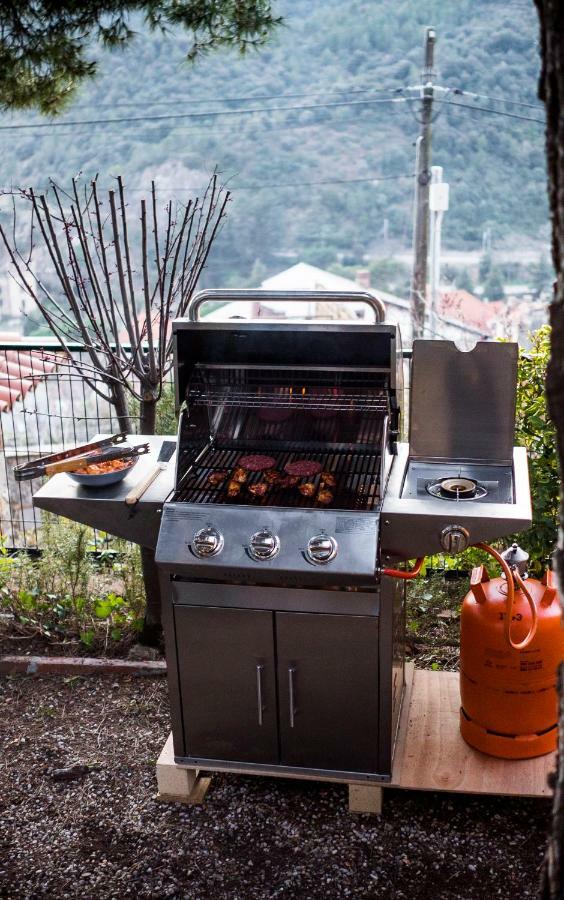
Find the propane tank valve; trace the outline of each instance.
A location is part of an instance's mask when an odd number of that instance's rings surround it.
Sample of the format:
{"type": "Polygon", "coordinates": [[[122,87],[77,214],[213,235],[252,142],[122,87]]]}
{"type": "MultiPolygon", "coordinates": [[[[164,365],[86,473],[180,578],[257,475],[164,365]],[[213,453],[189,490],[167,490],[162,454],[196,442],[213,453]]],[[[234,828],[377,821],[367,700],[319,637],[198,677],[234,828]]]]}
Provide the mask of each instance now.
{"type": "Polygon", "coordinates": [[[528,568],[529,554],[521,548],[520,549],[519,545],[515,542],[501,554],[502,557],[511,569],[516,569],[523,579],[528,578],[528,568]]]}

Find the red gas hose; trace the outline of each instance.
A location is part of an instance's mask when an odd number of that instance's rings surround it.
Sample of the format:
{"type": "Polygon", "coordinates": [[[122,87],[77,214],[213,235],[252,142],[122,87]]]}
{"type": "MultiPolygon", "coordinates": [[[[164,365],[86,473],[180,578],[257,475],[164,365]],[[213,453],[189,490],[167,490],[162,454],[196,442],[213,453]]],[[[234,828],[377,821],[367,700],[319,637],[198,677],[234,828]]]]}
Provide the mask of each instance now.
{"type": "Polygon", "coordinates": [[[479,543],[474,546],[485,551],[491,555],[501,567],[505,575],[507,586],[506,613],[504,621],[504,632],[506,640],[513,649],[518,650],[524,649],[529,645],[536,633],[538,616],[535,604],[518,570],[512,570],[500,554],[486,543],[479,543]],[[515,643],[511,636],[511,630],[515,581],[523,592],[531,609],[532,619],[529,631],[521,642],[515,643]]]}
{"type": "MultiPolygon", "coordinates": [[[[486,552],[493,557],[503,570],[507,583],[506,613],[504,623],[504,632],[506,640],[513,649],[518,650],[524,649],[529,645],[536,633],[538,621],[537,609],[531,595],[527,589],[523,579],[517,570],[512,570],[504,559],[496,550],[485,543],[480,542],[473,546],[486,552]],[[521,642],[515,643],[511,636],[512,615],[514,599],[515,580],[525,596],[531,609],[532,620],[530,630],[521,642]]],[[[410,570],[401,570],[390,568],[384,568],[381,574],[398,579],[411,580],[419,575],[425,558],[417,558],[414,567],[410,570]]]]}
{"type": "Polygon", "coordinates": [[[425,557],[417,559],[414,566],[411,570],[399,570],[391,568],[385,568],[382,570],[382,574],[392,577],[407,580],[413,579],[419,575],[424,561],[425,557]]]}

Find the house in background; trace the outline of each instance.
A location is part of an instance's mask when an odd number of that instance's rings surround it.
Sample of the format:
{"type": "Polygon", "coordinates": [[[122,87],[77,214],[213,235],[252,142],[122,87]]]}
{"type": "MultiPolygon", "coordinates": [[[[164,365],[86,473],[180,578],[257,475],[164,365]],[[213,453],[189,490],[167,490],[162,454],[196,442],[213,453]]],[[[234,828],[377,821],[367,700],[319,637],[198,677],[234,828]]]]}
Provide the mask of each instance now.
{"type": "Polygon", "coordinates": [[[455,319],[468,326],[479,330],[486,336],[492,339],[502,338],[522,342],[530,325],[530,305],[527,301],[509,302],[503,300],[486,302],[466,290],[454,289],[441,292],[439,311],[441,317],[455,319]]]}
{"type": "MultiPolygon", "coordinates": [[[[350,292],[366,291],[381,299],[386,307],[386,322],[399,326],[404,347],[412,344],[412,326],[409,300],[394,295],[371,286],[368,271],[359,272],[356,281],[321,269],[306,263],[300,262],[263,281],[259,288],[268,291],[333,291],[350,292]]],[[[254,308],[242,301],[234,301],[207,315],[206,319],[210,321],[224,321],[236,317],[279,317],[336,319],[370,323],[374,320],[371,310],[365,304],[331,304],[303,302],[291,305],[281,302],[269,302],[268,305],[255,303],[254,308]]],[[[465,349],[471,347],[479,340],[489,337],[489,333],[472,324],[459,320],[456,316],[444,315],[440,317],[440,330],[436,337],[452,340],[465,349]]]]}

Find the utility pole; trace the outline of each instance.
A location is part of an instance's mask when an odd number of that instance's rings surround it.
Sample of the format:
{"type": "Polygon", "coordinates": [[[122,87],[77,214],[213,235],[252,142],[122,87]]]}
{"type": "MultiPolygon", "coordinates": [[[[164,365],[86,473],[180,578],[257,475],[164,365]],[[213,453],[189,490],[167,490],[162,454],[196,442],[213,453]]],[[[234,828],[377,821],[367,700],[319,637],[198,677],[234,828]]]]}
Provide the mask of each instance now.
{"type": "Polygon", "coordinates": [[[443,169],[439,166],[431,166],[431,182],[429,196],[429,204],[431,221],[430,250],[430,267],[431,271],[430,284],[429,331],[431,337],[437,337],[439,322],[438,316],[441,261],[441,234],[443,217],[449,206],[449,185],[443,181],[443,169]]]}
{"type": "Polygon", "coordinates": [[[424,331],[426,302],[427,265],[429,227],[429,186],[431,177],[430,168],[431,161],[432,113],[434,91],[433,84],[434,51],[436,39],[436,32],[434,28],[427,28],[425,38],[425,60],[421,75],[421,93],[422,99],[421,132],[417,142],[415,205],[413,248],[414,255],[410,299],[413,338],[421,337],[424,331]]]}

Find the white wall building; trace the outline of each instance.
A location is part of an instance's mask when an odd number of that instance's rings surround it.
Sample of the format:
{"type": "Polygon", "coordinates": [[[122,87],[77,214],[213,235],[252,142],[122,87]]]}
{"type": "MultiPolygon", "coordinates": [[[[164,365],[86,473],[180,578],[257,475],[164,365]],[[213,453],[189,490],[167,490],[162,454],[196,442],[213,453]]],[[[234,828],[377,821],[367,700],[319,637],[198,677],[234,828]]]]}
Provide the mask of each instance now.
{"type": "MultiPolygon", "coordinates": [[[[381,299],[386,307],[386,323],[399,325],[403,346],[410,346],[412,342],[412,325],[409,301],[377,289],[308,264],[300,262],[263,281],[259,288],[268,291],[334,291],[351,292],[366,291],[381,299]]],[[[273,315],[282,317],[327,319],[336,318],[368,323],[374,320],[370,308],[363,304],[345,304],[341,307],[329,309],[322,303],[299,303],[292,305],[269,301],[267,308],[252,309],[250,304],[237,300],[205,316],[209,321],[225,321],[238,316],[245,318],[256,316],[266,318],[273,315]]],[[[455,319],[441,317],[437,337],[455,341],[464,349],[472,347],[476,341],[484,338],[484,333],[455,319]]]]}

